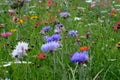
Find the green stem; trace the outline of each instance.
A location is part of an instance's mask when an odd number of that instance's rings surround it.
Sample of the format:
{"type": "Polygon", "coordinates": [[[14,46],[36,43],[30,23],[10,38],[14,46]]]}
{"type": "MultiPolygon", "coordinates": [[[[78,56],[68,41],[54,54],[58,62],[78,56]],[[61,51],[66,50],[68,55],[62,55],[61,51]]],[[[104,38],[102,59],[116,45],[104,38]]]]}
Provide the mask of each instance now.
{"type": "Polygon", "coordinates": [[[55,80],[56,70],[56,64],[55,57],[55,53],[53,53],[53,66],[54,64],[53,69],[54,80],[55,80]]]}

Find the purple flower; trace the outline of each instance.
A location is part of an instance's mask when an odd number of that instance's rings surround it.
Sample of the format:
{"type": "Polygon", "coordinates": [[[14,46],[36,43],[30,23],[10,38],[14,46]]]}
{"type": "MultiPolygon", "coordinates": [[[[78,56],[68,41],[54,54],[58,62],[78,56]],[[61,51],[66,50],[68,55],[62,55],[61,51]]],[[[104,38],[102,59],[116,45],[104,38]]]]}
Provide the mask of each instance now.
{"type": "Polygon", "coordinates": [[[46,32],[50,30],[52,28],[49,26],[45,26],[47,27],[43,27],[42,30],[42,31],[46,32]]]}
{"type": "Polygon", "coordinates": [[[73,36],[77,36],[77,31],[73,30],[71,30],[70,32],[69,30],[69,35],[75,37],[73,36]]]}
{"type": "Polygon", "coordinates": [[[26,0],[26,2],[30,2],[32,0],[26,0]]]}
{"type": "Polygon", "coordinates": [[[55,28],[59,28],[63,27],[63,25],[59,23],[55,25],[55,28]]]}
{"type": "Polygon", "coordinates": [[[55,27],[54,32],[57,33],[62,33],[60,32],[65,31],[65,29],[62,24],[59,23],[55,25],[55,27]]]}
{"type": "Polygon", "coordinates": [[[40,34],[45,35],[47,31],[48,32],[51,28],[50,26],[45,26],[45,28],[44,26],[40,32],[40,34]]]}
{"type": "Polygon", "coordinates": [[[41,47],[41,50],[44,52],[48,52],[53,51],[59,48],[60,46],[61,45],[57,42],[49,42],[45,44],[44,43],[41,47]]]}
{"type": "Polygon", "coordinates": [[[76,52],[72,55],[71,60],[73,62],[83,63],[84,62],[88,60],[88,51],[84,51],[82,52],[76,52]]]}
{"type": "Polygon", "coordinates": [[[56,41],[56,42],[61,40],[61,38],[60,34],[54,34],[50,37],[46,38],[46,42],[49,42],[56,41]]]}
{"type": "Polygon", "coordinates": [[[70,13],[66,12],[62,12],[61,11],[60,16],[65,18],[70,16],[70,13]]]}

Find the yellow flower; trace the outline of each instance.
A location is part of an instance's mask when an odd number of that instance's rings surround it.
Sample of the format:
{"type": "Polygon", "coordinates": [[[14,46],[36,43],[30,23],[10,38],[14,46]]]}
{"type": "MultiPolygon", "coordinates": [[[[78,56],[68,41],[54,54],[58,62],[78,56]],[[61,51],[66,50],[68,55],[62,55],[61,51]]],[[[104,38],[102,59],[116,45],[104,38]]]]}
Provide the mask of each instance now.
{"type": "Polygon", "coordinates": [[[112,16],[117,16],[117,14],[116,13],[112,13],[112,16]]]}
{"type": "Polygon", "coordinates": [[[119,41],[116,45],[116,47],[120,48],[120,43],[119,41]]]}
{"type": "Polygon", "coordinates": [[[18,22],[19,23],[23,23],[25,21],[23,19],[19,19],[18,22]]]}
{"type": "Polygon", "coordinates": [[[31,19],[37,19],[39,17],[37,16],[32,16],[31,19]]]}
{"type": "Polygon", "coordinates": [[[11,29],[10,32],[16,32],[16,29],[11,29]]]}

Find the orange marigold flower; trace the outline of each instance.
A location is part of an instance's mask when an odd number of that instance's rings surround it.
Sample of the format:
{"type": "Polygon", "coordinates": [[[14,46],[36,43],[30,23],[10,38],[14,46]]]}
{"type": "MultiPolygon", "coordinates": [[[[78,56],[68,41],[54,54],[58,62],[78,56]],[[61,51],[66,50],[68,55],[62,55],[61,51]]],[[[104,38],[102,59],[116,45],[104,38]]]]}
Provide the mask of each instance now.
{"type": "Polygon", "coordinates": [[[89,49],[89,46],[84,46],[80,48],[81,51],[85,51],[89,49]]]}

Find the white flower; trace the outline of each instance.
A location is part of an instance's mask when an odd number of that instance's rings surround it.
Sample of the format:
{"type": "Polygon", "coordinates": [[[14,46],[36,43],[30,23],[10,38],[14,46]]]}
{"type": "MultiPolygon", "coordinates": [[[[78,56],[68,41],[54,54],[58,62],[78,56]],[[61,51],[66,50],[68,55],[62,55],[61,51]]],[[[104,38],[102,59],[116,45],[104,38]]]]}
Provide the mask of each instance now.
{"type": "Polygon", "coordinates": [[[17,49],[13,50],[12,55],[12,57],[17,58],[23,58],[21,57],[28,55],[24,52],[21,51],[23,50],[15,50],[17,49]]]}
{"type": "Polygon", "coordinates": [[[22,42],[18,42],[18,44],[15,49],[14,49],[12,53],[12,57],[17,58],[21,58],[27,55],[26,52],[28,49],[28,43],[22,42]]]}
{"type": "Polygon", "coordinates": [[[16,50],[22,50],[24,53],[27,49],[28,51],[28,43],[22,42],[18,42],[18,45],[16,46],[16,50]]]}
{"type": "Polygon", "coordinates": [[[75,22],[77,19],[78,21],[82,19],[78,17],[76,17],[74,18],[75,22]]]}
{"type": "Polygon", "coordinates": [[[93,1],[91,0],[86,0],[87,3],[91,3],[93,1]]]}
{"type": "Polygon", "coordinates": [[[9,78],[5,78],[4,80],[11,80],[9,78]]]}

